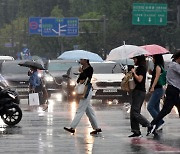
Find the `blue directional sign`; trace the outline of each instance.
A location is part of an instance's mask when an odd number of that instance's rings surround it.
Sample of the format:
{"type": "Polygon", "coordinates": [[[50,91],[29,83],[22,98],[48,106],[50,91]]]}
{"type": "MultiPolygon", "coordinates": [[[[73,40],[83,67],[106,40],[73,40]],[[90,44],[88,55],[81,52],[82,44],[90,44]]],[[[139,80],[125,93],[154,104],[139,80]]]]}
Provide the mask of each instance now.
{"type": "Polygon", "coordinates": [[[62,36],[78,36],[79,34],[79,22],[78,18],[42,18],[42,28],[41,35],[44,36],[48,37],[49,35],[49,37],[62,36]]]}
{"type": "Polygon", "coordinates": [[[29,34],[41,34],[41,17],[30,17],[29,20],[29,34]]]}

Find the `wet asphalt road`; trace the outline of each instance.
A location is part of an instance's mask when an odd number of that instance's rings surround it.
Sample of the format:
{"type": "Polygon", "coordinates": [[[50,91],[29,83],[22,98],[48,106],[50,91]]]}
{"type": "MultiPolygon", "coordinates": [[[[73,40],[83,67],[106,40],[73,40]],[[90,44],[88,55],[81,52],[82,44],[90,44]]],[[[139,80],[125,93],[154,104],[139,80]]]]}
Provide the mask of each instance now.
{"type": "MultiPolygon", "coordinates": [[[[69,125],[75,113],[77,105],[76,103],[70,103],[50,100],[50,104],[48,110],[45,112],[39,109],[35,109],[32,111],[25,111],[27,108],[27,100],[21,100],[21,107],[23,111],[23,117],[20,123],[14,127],[11,128],[6,126],[1,122],[0,126],[0,153],[12,154],[60,154],[58,153],[67,154],[120,154],[145,154],[162,153],[160,154],[168,153],[180,153],[180,135],[179,131],[180,127],[180,120],[174,109],[171,114],[164,119],[166,124],[164,127],[162,132],[159,132],[159,136],[154,137],[150,136],[146,137],[146,128],[141,128],[143,136],[142,138],[128,138],[127,136],[131,134],[130,129],[130,123],[122,104],[103,105],[99,102],[92,101],[95,110],[99,124],[103,131],[102,135],[94,136],[89,136],[92,129],[85,114],[79,124],[74,135],[64,131],[62,127],[69,125]]],[[[150,120],[152,119],[146,110],[146,102],[142,109],[142,113],[150,120]]]]}

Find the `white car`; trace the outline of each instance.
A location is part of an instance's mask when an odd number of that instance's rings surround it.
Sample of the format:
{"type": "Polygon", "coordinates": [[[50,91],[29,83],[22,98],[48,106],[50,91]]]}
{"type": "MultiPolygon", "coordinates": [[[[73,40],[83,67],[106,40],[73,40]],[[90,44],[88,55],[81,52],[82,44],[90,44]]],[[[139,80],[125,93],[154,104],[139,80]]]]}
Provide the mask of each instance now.
{"type": "Polygon", "coordinates": [[[119,101],[120,102],[124,102],[129,101],[129,97],[127,92],[121,90],[121,82],[124,76],[125,76],[124,71],[124,67],[119,63],[117,63],[109,61],[110,62],[92,63],[91,62],[92,68],[93,66],[94,71],[92,79],[92,83],[93,91],[92,98],[95,99],[99,99],[103,101],[101,102],[108,102],[110,99],[111,101],[115,99],[119,101]]]}

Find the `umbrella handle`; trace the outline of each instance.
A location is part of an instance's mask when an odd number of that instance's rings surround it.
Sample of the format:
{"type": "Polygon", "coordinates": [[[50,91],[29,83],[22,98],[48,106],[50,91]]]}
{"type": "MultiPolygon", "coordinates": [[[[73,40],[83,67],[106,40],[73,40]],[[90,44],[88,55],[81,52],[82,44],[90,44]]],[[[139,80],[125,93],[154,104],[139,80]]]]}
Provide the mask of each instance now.
{"type": "Polygon", "coordinates": [[[30,89],[29,93],[35,93],[35,90],[34,89],[30,89]]]}

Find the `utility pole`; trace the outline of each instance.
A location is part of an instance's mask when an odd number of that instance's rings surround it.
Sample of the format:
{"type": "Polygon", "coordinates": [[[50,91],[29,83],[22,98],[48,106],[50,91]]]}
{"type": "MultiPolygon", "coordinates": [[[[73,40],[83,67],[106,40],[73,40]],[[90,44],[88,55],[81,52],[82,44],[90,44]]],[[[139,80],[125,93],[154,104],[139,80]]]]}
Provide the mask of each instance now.
{"type": "MultiPolygon", "coordinates": [[[[103,35],[103,39],[102,37],[103,43],[103,49],[106,53],[106,27],[107,23],[106,25],[108,18],[107,20],[105,15],[103,15],[101,19],[79,19],[79,22],[98,22],[102,23],[103,27],[102,29],[103,35]]],[[[91,34],[95,34],[99,32],[95,31],[94,32],[90,32],[91,34]]],[[[81,34],[86,33],[84,32],[78,32],[81,34]]]]}
{"type": "Polygon", "coordinates": [[[177,6],[177,27],[180,27],[180,1],[177,6]]]}
{"type": "MultiPolygon", "coordinates": [[[[107,16],[103,15],[103,41],[104,51],[106,54],[106,17],[107,16]]],[[[106,57],[105,56],[105,58],[106,58],[106,57]]]]}

